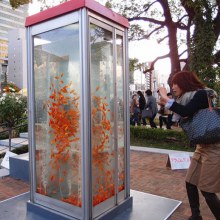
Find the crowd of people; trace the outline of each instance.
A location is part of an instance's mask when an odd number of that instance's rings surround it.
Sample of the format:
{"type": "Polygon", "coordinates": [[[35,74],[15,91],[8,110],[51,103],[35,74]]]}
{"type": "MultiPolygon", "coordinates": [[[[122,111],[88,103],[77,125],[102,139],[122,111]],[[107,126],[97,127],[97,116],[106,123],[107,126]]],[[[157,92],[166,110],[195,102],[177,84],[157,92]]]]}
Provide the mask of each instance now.
{"type": "MultiPolygon", "coordinates": [[[[134,126],[137,125],[141,125],[146,126],[148,121],[151,128],[157,128],[157,126],[154,120],[155,120],[156,116],[159,116],[159,126],[162,130],[164,124],[166,128],[167,129],[171,129],[172,124],[173,124],[172,120],[173,114],[169,109],[166,109],[164,105],[158,101],[156,99],[152,94],[152,91],[149,89],[145,91],[145,96],[141,91],[137,91],[137,93],[133,94],[132,97],[130,105],[130,124],[134,126]],[[151,117],[142,117],[142,112],[144,109],[148,109],[153,112],[151,117]]],[[[168,93],[167,95],[171,98],[172,98],[172,94],[168,93]]]]}

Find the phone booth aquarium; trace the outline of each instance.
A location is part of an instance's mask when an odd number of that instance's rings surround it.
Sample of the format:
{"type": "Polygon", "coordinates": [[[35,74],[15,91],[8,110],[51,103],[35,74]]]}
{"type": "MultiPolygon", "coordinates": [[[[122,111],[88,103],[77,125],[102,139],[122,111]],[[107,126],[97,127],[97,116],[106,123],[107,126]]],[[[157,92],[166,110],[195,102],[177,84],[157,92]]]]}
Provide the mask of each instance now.
{"type": "Polygon", "coordinates": [[[41,215],[49,219],[112,219],[121,211],[132,206],[132,197],[130,197],[129,156],[129,141],[128,74],[128,65],[127,36],[128,22],[125,18],[96,2],[92,0],[72,0],[26,18],[28,55],[29,141],[31,178],[30,179],[30,200],[27,204],[27,209],[29,213],[41,215]]]}

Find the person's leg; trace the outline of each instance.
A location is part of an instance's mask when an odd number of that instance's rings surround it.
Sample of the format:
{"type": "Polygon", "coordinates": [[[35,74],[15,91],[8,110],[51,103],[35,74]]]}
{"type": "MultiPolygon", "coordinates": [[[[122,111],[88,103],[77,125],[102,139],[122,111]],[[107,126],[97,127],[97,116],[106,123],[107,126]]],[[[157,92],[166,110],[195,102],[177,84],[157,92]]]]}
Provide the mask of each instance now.
{"type": "Polygon", "coordinates": [[[130,124],[134,126],[135,124],[135,122],[134,115],[131,115],[130,118],[130,124]]]}
{"type": "Polygon", "coordinates": [[[201,191],[202,194],[205,198],[206,202],[216,219],[216,220],[220,220],[220,201],[216,194],[215,193],[211,193],[203,191],[201,191]]]}
{"type": "Polygon", "coordinates": [[[190,183],[186,182],[186,189],[189,202],[192,214],[192,216],[187,220],[202,220],[202,218],[200,214],[200,208],[199,210],[200,205],[199,200],[199,193],[197,188],[198,187],[190,183]]]}
{"type": "Polygon", "coordinates": [[[163,122],[162,115],[160,115],[159,118],[159,124],[160,128],[162,128],[163,122]]]}
{"type": "Polygon", "coordinates": [[[146,122],[146,118],[142,118],[143,124],[145,127],[147,123],[146,122]]]}
{"type": "Polygon", "coordinates": [[[162,119],[164,123],[166,126],[167,129],[167,116],[165,115],[161,117],[163,118],[162,119]]]}
{"type": "Polygon", "coordinates": [[[172,121],[172,114],[168,114],[167,123],[167,129],[171,129],[172,121]]]}
{"type": "Polygon", "coordinates": [[[149,119],[150,124],[151,128],[157,128],[156,124],[154,123],[154,119],[156,116],[156,114],[154,114],[152,118],[149,119]]]}
{"type": "Polygon", "coordinates": [[[139,122],[139,117],[138,113],[134,113],[135,126],[137,124],[138,126],[139,122]]]}

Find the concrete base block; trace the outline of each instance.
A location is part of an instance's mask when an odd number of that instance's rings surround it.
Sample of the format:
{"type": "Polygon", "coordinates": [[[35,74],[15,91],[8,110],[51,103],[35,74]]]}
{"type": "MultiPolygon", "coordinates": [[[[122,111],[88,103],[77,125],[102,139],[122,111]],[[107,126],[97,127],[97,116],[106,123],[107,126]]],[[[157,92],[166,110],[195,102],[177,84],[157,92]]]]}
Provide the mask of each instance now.
{"type": "MultiPolygon", "coordinates": [[[[182,202],[180,201],[158,196],[150,194],[137,191],[131,190],[131,198],[133,201],[131,208],[125,209],[115,217],[110,220],[165,220],[169,219],[170,215],[177,209],[182,202]]],[[[38,209],[37,205],[29,202],[30,197],[29,193],[25,193],[16,197],[0,202],[0,219],[5,220],[57,220],[73,220],[74,218],[69,217],[61,215],[54,215],[54,213],[48,213],[48,210],[42,206],[38,209]],[[40,211],[41,215],[37,212],[40,211]],[[13,206],[13,212],[11,210],[13,206]]],[[[103,219],[108,219],[112,218],[106,214],[106,218],[103,215],[103,219]]],[[[128,199],[128,203],[132,201],[128,199]]],[[[122,207],[123,210],[123,204],[122,207]]]]}
{"type": "Polygon", "coordinates": [[[20,179],[27,182],[29,181],[29,154],[27,153],[19,155],[18,155],[11,157],[9,157],[10,173],[11,178],[20,179]]]}
{"type": "MultiPolygon", "coordinates": [[[[40,205],[32,203],[33,202],[28,201],[27,204],[27,213],[29,218],[38,219],[47,219],[66,220],[79,220],[73,217],[69,216],[68,216],[56,211],[40,205]]],[[[120,204],[116,207],[115,207],[111,210],[108,211],[102,215],[94,219],[95,220],[112,220],[119,215],[127,210],[127,209],[132,208],[132,203],[133,199],[134,198],[130,197],[129,198],[120,204]]]]}

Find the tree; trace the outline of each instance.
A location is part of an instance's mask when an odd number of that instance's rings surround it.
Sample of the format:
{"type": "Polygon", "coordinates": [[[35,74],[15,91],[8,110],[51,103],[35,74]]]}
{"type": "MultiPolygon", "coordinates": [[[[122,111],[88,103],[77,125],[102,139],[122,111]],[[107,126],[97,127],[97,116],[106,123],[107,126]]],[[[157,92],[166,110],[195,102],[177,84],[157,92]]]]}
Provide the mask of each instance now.
{"type": "Polygon", "coordinates": [[[194,0],[128,0],[124,3],[122,2],[118,3],[114,0],[109,0],[106,5],[113,9],[117,9],[117,11],[128,18],[130,25],[129,40],[151,39],[152,38],[157,39],[158,43],[165,42],[168,44],[170,50],[169,53],[155,59],[151,64],[150,68],[146,69],[145,72],[149,72],[153,70],[156,62],[160,59],[169,57],[171,61],[171,72],[168,81],[169,85],[172,76],[177,72],[181,70],[181,63],[184,63],[184,68],[191,70],[196,71],[202,80],[211,87],[214,87],[216,83],[216,76],[219,77],[220,59],[220,52],[218,47],[220,28],[220,0],[194,0]],[[184,44],[186,50],[181,50],[184,44]]]}
{"type": "Polygon", "coordinates": [[[22,118],[26,118],[27,116],[27,98],[19,94],[13,93],[1,93],[0,96],[0,119],[4,124],[5,122],[7,129],[8,127],[9,135],[9,151],[11,151],[11,143],[12,131],[15,126],[18,125],[22,118]]]}

